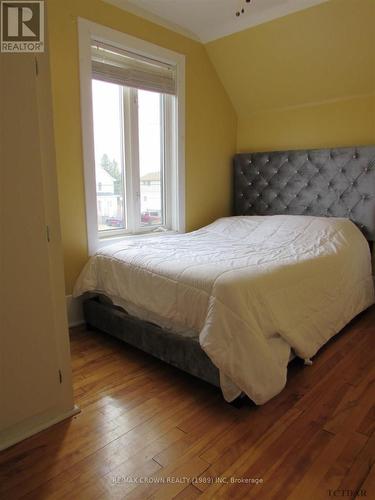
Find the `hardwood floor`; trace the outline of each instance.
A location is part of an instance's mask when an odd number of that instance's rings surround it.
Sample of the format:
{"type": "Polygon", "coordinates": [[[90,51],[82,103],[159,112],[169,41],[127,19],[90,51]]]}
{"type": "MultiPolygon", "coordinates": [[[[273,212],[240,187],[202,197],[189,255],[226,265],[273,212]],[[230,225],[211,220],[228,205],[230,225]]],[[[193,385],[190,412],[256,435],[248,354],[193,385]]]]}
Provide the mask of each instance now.
{"type": "Polygon", "coordinates": [[[321,350],[310,367],[305,367],[299,359],[290,364],[287,388],[265,406],[257,407],[246,401],[238,408],[225,404],[219,391],[118,341],[98,332],[77,328],[71,332],[71,342],[76,403],[83,409],[80,414],[32,437],[0,454],[0,499],[80,499],[115,498],[138,499],[250,498],[312,500],[343,496],[375,498],[375,363],[375,307],[353,321],[345,330],[321,350]],[[250,479],[258,480],[259,485],[243,482],[250,479]]]}

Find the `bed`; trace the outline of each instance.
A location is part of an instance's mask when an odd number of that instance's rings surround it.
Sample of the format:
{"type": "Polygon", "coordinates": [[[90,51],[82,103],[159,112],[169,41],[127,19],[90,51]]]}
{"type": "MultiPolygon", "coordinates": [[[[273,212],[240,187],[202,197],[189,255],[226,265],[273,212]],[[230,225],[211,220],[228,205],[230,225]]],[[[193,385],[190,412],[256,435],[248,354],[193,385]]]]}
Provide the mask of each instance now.
{"type": "Polygon", "coordinates": [[[243,392],[257,404],[263,404],[280,392],[286,384],[287,366],[292,353],[307,361],[354,317],[375,302],[369,245],[375,235],[375,147],[357,147],[320,150],[238,154],[234,160],[234,214],[192,233],[132,238],[104,248],[89,260],[76,283],[74,296],[90,292],[96,295],[83,303],[87,323],[221,388],[225,399],[231,402],[243,392]]]}

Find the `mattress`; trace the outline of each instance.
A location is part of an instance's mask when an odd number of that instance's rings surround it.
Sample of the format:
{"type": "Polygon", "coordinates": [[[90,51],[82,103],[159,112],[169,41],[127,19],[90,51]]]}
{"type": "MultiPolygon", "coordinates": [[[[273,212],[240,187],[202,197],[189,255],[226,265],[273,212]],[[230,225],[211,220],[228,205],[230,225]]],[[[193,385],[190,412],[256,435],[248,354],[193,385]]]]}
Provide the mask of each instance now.
{"type": "Polygon", "coordinates": [[[346,219],[283,215],[262,217],[246,216],[222,218],[199,230],[185,234],[132,238],[104,247],[87,262],[75,286],[74,295],[77,296],[89,291],[103,293],[133,314],[138,310],[147,316],[143,318],[165,327],[188,332],[198,332],[200,345],[220,371],[220,382],[225,400],[232,401],[243,391],[257,404],[263,404],[281,391],[286,384],[287,366],[292,348],[300,358],[311,358],[321,346],[337,333],[355,316],[374,302],[374,294],[369,247],[364,237],[354,224],[346,219]]]}

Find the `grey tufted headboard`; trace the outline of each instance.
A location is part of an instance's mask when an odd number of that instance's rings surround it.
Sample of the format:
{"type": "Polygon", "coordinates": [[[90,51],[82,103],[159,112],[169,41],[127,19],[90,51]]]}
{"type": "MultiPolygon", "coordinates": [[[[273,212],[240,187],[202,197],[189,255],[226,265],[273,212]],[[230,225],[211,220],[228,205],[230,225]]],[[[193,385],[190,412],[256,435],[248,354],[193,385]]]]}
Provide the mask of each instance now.
{"type": "Polygon", "coordinates": [[[234,215],[269,215],[284,214],[347,217],[357,224],[369,241],[375,241],[375,146],[348,148],[251,153],[236,154],[234,160],[234,215]]]}

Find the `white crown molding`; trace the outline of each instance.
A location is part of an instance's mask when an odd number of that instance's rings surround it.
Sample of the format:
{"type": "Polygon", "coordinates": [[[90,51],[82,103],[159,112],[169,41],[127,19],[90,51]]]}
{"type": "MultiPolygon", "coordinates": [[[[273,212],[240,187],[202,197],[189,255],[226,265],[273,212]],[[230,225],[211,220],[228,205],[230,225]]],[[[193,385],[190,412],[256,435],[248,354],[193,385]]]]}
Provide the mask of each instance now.
{"type": "MultiPolygon", "coordinates": [[[[177,24],[162,16],[138,6],[127,0],[104,0],[105,2],[171,30],[196,41],[205,44],[247,29],[309,8],[330,1],[328,0],[285,0],[283,3],[266,8],[260,4],[261,0],[254,0],[254,4],[248,6],[244,15],[237,18],[233,15],[225,18],[225,22],[216,21],[213,23],[207,22],[202,29],[202,20],[205,16],[204,9],[198,19],[201,25],[186,27],[181,24],[177,24]],[[257,2],[264,8],[258,7],[257,2]]],[[[195,7],[191,4],[192,9],[195,7]]]]}

